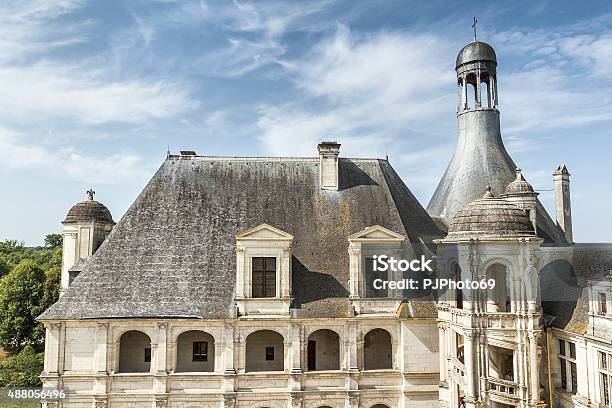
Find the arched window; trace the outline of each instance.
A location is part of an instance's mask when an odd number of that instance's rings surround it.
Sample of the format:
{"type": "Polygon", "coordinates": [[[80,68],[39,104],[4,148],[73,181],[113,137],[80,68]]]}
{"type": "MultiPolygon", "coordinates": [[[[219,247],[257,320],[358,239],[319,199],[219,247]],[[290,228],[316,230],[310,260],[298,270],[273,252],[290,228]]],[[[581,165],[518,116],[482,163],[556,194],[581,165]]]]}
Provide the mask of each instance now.
{"type": "Polygon", "coordinates": [[[457,83],[458,87],[458,100],[459,98],[458,105],[458,109],[457,107],[458,112],[460,112],[465,109],[464,94],[463,78],[459,78],[457,83]]]}
{"type": "Polygon", "coordinates": [[[392,342],[390,333],[383,329],[377,328],[368,332],[364,338],[364,370],[391,369],[393,368],[392,355],[392,342]]]}
{"type": "Polygon", "coordinates": [[[205,332],[196,330],[192,330],[180,334],[177,340],[176,372],[210,372],[214,371],[215,352],[214,339],[211,335],[205,332]]]}
{"type": "Polygon", "coordinates": [[[487,73],[482,73],[480,77],[481,82],[480,87],[482,107],[491,108],[494,106],[491,102],[491,96],[490,78],[487,73]]]}
{"type": "Polygon", "coordinates": [[[495,287],[487,290],[487,312],[511,312],[510,293],[510,286],[508,280],[507,268],[501,264],[493,264],[487,270],[487,279],[493,279],[495,282],[495,287]]]}
{"type": "Polygon", "coordinates": [[[375,405],[374,405],[370,408],[390,408],[387,405],[383,404],[377,404],[375,405]]]}
{"type": "Polygon", "coordinates": [[[151,363],[153,358],[151,346],[151,341],[148,335],[140,331],[132,330],[124,333],[121,337],[119,343],[119,372],[124,373],[145,373],[150,371],[151,363]]]}
{"type": "Polygon", "coordinates": [[[467,91],[466,100],[466,109],[472,109],[470,108],[477,105],[477,96],[476,92],[477,86],[477,79],[475,74],[468,74],[466,77],[466,93],[467,91]]]}
{"type": "Polygon", "coordinates": [[[339,337],[337,333],[332,330],[322,329],[314,332],[308,337],[307,354],[307,371],[334,370],[340,370],[340,346],[339,337]]]}
{"type": "Polygon", "coordinates": [[[274,331],[268,330],[260,330],[249,335],[246,340],[246,372],[273,371],[284,371],[284,341],[282,335],[274,331]]]}

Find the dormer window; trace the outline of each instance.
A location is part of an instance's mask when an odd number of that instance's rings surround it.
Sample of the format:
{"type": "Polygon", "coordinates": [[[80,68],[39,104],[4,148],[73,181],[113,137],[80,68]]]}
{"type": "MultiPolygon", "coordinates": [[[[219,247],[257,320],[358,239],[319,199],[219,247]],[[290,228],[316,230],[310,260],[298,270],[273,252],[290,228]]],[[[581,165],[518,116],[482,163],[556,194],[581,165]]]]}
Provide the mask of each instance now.
{"type": "Polygon", "coordinates": [[[252,298],[269,298],[276,297],[276,257],[252,257],[252,298]]]}
{"type": "Polygon", "coordinates": [[[406,257],[405,250],[405,237],[381,226],[375,225],[349,236],[350,282],[350,297],[356,312],[361,314],[366,313],[394,313],[403,298],[402,290],[390,288],[388,284],[393,281],[398,281],[402,279],[402,273],[398,270],[394,270],[378,263],[375,269],[374,262],[375,257],[385,256],[389,259],[394,258],[399,260],[406,257]]]}
{"type": "Polygon", "coordinates": [[[281,230],[266,224],[261,225],[236,235],[236,294],[235,299],[239,315],[269,315],[288,314],[291,301],[291,256],[293,236],[281,230]]]}

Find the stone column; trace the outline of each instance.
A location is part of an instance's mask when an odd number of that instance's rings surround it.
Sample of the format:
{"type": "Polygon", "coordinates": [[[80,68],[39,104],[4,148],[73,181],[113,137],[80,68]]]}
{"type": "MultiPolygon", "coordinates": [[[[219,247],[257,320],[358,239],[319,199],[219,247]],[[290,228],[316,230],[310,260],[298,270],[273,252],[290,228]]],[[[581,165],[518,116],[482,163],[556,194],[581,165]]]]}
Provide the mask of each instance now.
{"type": "Polygon", "coordinates": [[[287,298],[291,297],[291,281],[292,277],[291,266],[291,247],[283,249],[281,257],[281,266],[280,270],[282,273],[280,274],[282,279],[281,284],[281,292],[280,294],[282,298],[287,298]]]}
{"type": "Polygon", "coordinates": [[[99,323],[96,328],[95,337],[94,365],[94,370],[98,373],[107,373],[107,361],[108,323],[99,323]]]}
{"type": "Polygon", "coordinates": [[[479,373],[477,359],[477,347],[476,334],[471,330],[466,330],[464,333],[464,355],[465,361],[466,393],[465,399],[466,407],[476,407],[479,396],[478,389],[479,373]]]}
{"type": "Polygon", "coordinates": [[[151,372],[155,374],[153,389],[154,393],[160,395],[155,398],[155,408],[165,408],[167,387],[167,323],[163,322],[159,322],[157,325],[156,341],[155,350],[153,351],[154,344],[151,344],[154,364],[151,364],[151,372]]]}
{"type": "Polygon", "coordinates": [[[540,400],[539,391],[539,375],[538,352],[538,342],[539,336],[533,333],[529,333],[529,357],[530,375],[531,403],[535,405],[540,400]]]}
{"type": "Polygon", "coordinates": [[[167,372],[167,323],[157,323],[157,341],[155,353],[155,366],[154,371],[159,375],[165,375],[167,372]]]}
{"type": "Polygon", "coordinates": [[[99,395],[106,395],[107,373],[107,361],[108,339],[108,329],[109,327],[107,323],[98,323],[96,327],[95,338],[94,363],[94,370],[96,373],[96,378],[94,382],[94,394],[99,395]]]}
{"type": "Polygon", "coordinates": [[[438,324],[439,332],[439,353],[440,375],[440,387],[447,387],[447,344],[446,346],[447,338],[446,340],[447,333],[445,325],[441,323],[438,324]]]}
{"type": "Polygon", "coordinates": [[[477,71],[476,78],[476,105],[477,109],[482,107],[481,98],[481,82],[480,71],[477,71]]]}
{"type": "Polygon", "coordinates": [[[244,276],[247,272],[245,266],[245,248],[237,245],[236,250],[236,286],[236,290],[235,299],[242,299],[246,297],[245,290],[245,281],[244,276]]]}
{"type": "Polygon", "coordinates": [[[63,341],[61,333],[61,323],[51,323],[46,325],[45,353],[44,366],[44,370],[45,374],[57,374],[60,370],[60,350],[63,349],[62,344],[63,341]]]}
{"type": "Polygon", "coordinates": [[[358,348],[357,341],[357,322],[353,321],[349,321],[347,324],[347,338],[348,346],[347,348],[349,356],[349,371],[359,371],[359,367],[357,350],[358,348]]]}
{"type": "Polygon", "coordinates": [[[461,78],[463,78],[462,96],[463,102],[463,110],[465,110],[469,107],[468,102],[467,97],[468,99],[467,84],[467,76],[465,75],[461,78]]]}
{"type": "Polygon", "coordinates": [[[301,327],[299,324],[291,322],[288,326],[287,334],[288,348],[288,360],[286,364],[287,368],[293,373],[302,373],[301,364],[301,353],[300,351],[302,342],[301,341],[301,327]]]}
{"type": "Polygon", "coordinates": [[[224,342],[223,338],[216,338],[214,344],[214,372],[219,373],[224,373],[224,342]]]}

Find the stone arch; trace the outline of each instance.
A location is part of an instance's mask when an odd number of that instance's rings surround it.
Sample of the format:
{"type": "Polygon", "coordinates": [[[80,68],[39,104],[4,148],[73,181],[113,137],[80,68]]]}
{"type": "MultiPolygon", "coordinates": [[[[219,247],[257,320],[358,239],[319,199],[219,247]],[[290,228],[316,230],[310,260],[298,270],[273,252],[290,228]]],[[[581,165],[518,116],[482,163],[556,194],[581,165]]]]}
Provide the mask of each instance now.
{"type": "Polygon", "coordinates": [[[282,335],[276,331],[264,329],[255,331],[249,334],[246,338],[246,349],[245,368],[246,372],[275,371],[284,371],[284,339],[282,335]]]}
{"type": "Polygon", "coordinates": [[[493,279],[495,282],[495,287],[487,290],[486,310],[493,313],[500,312],[505,313],[511,311],[511,299],[512,301],[510,275],[507,267],[503,263],[498,262],[490,264],[485,270],[486,272],[486,279],[493,279]]]}
{"type": "Polygon", "coordinates": [[[480,91],[481,93],[480,98],[482,103],[482,107],[491,108],[493,107],[490,80],[490,75],[486,72],[482,72],[480,75],[480,91]],[[484,99],[483,97],[484,94],[484,99]]]}
{"type": "Polygon", "coordinates": [[[477,76],[473,73],[469,73],[466,77],[466,82],[465,86],[466,92],[465,98],[466,104],[466,109],[471,109],[472,107],[476,107],[477,101],[477,76]]]}
{"type": "Polygon", "coordinates": [[[153,352],[151,346],[151,338],[145,333],[138,330],[128,330],[122,333],[118,341],[118,352],[119,356],[118,361],[118,372],[123,373],[146,373],[150,372],[153,359],[153,352]]]}
{"type": "Polygon", "coordinates": [[[307,347],[307,371],[340,370],[340,337],[337,332],[329,329],[320,329],[313,332],[308,336],[307,347]]]}
{"type": "Polygon", "coordinates": [[[557,259],[546,264],[539,272],[539,280],[541,303],[543,312],[557,317],[555,323],[564,326],[567,324],[573,315],[574,310],[585,289],[581,286],[579,278],[572,264],[566,260],[562,259],[557,259]]]}
{"type": "Polygon", "coordinates": [[[391,408],[388,405],[380,403],[377,403],[373,405],[369,408],[391,408]]]}
{"type": "Polygon", "coordinates": [[[210,333],[200,330],[184,330],[176,338],[176,372],[213,372],[215,368],[215,339],[210,333]]]}
{"type": "Polygon", "coordinates": [[[393,368],[393,348],[392,337],[389,331],[381,328],[376,328],[369,331],[364,337],[364,346],[363,348],[364,356],[363,360],[364,364],[364,370],[391,369],[393,368]]]}

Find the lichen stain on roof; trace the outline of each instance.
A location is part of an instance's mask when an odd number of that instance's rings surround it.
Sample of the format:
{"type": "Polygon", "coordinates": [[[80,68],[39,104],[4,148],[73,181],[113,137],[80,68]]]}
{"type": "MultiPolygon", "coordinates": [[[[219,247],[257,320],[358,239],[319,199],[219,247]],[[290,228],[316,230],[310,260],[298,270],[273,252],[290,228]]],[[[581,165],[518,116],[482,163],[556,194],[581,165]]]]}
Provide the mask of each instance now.
{"type": "Polygon", "coordinates": [[[318,161],[313,159],[218,158],[169,156],[63,297],[40,317],[47,320],[128,317],[187,317],[213,319],[230,318],[232,314],[236,268],[235,234],[263,223],[269,224],[293,235],[293,307],[298,309],[298,316],[327,317],[350,315],[348,296],[349,263],[348,256],[348,236],[369,226],[377,224],[408,237],[408,244],[417,255],[432,250],[432,239],[442,238],[443,234],[392,168],[386,161],[369,159],[339,159],[340,191],[326,191],[319,188],[318,161]]]}

